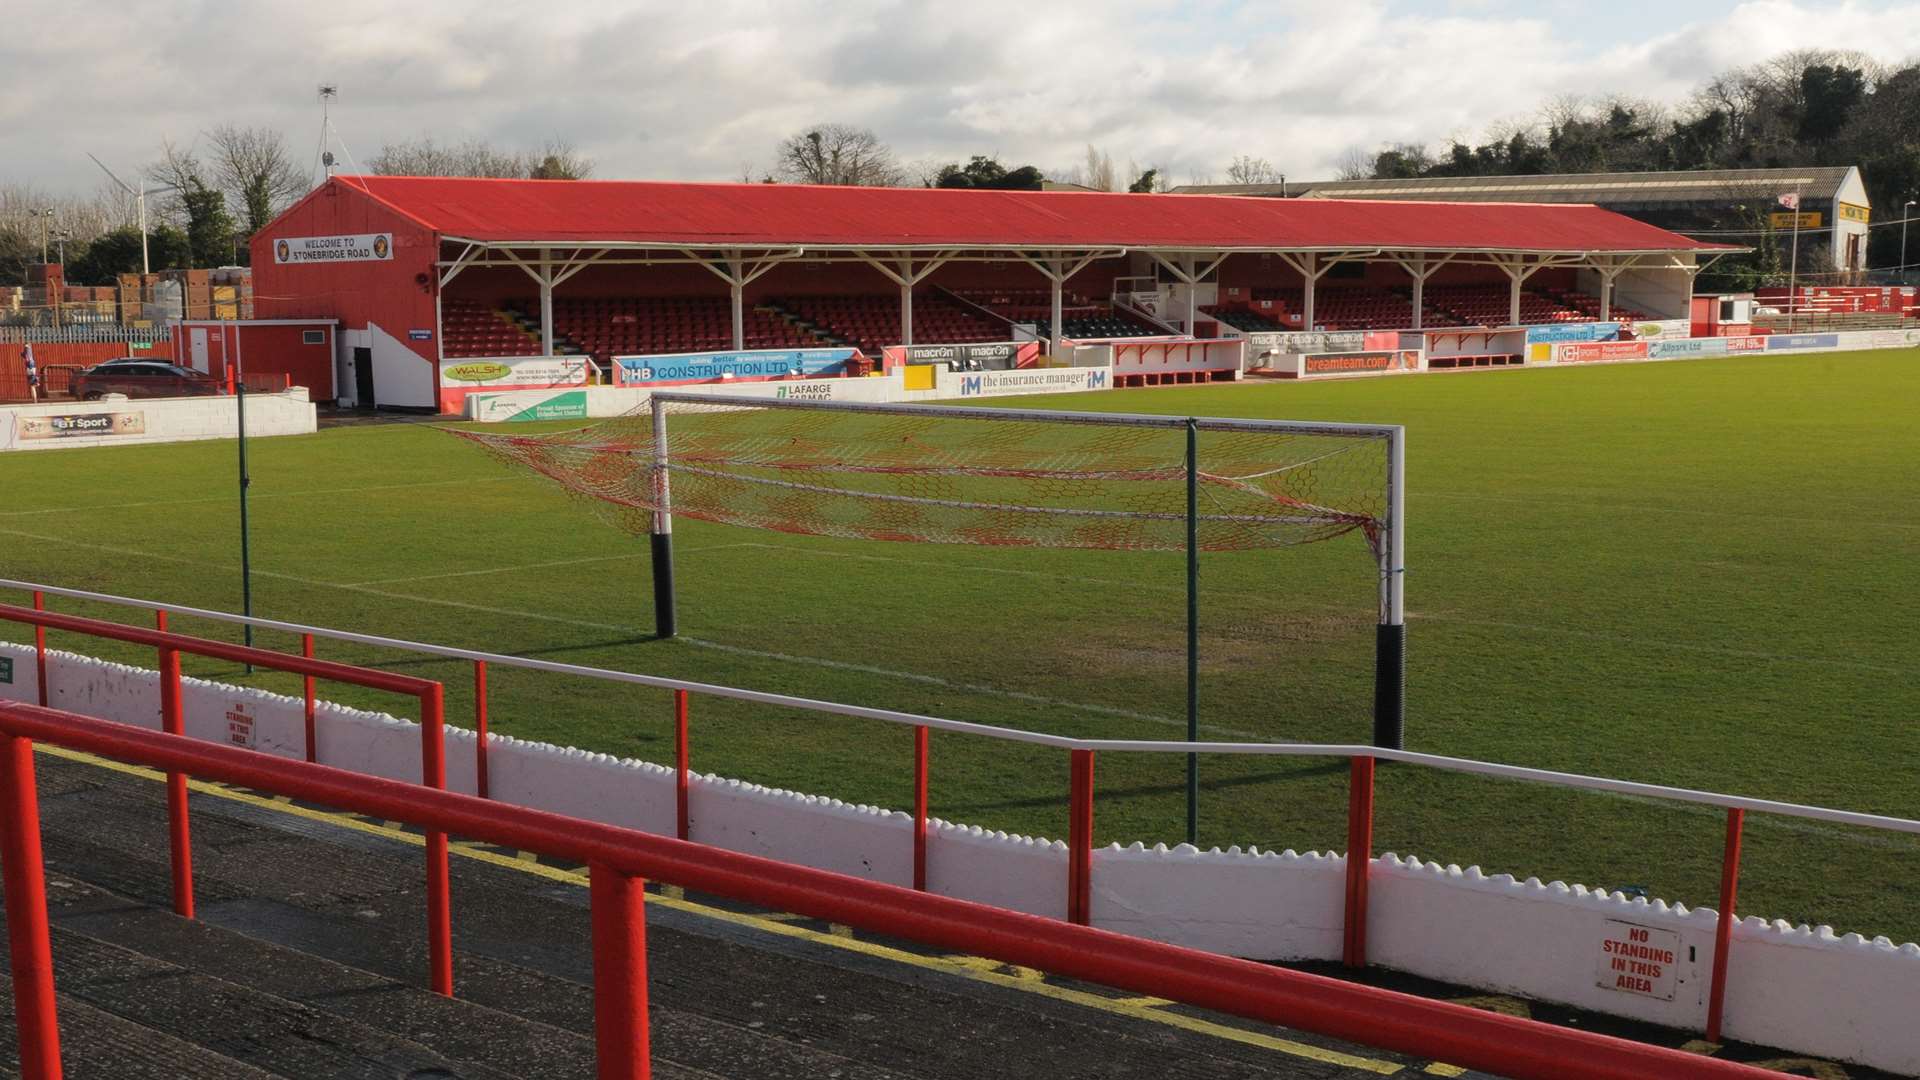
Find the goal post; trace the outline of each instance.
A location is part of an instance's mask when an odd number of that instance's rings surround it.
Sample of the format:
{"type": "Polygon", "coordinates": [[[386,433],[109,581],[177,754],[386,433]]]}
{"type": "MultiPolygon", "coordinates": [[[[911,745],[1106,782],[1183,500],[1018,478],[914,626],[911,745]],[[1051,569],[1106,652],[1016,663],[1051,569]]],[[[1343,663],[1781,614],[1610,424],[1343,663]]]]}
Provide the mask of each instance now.
{"type": "Polygon", "coordinates": [[[793,533],[855,539],[993,546],[1185,552],[1188,566],[1188,721],[1197,737],[1199,554],[1297,546],[1360,533],[1378,569],[1378,614],[1373,661],[1373,739],[1377,746],[1400,748],[1404,740],[1404,430],[1397,426],[938,405],[844,402],[659,390],[636,412],[577,429],[531,436],[459,430],[504,460],[530,467],[591,502],[630,534],[648,533],[652,554],[656,631],[663,638],[677,633],[672,537],[674,517],[793,533]]]}
{"type": "Polygon", "coordinates": [[[667,416],[664,404],[657,395],[650,399],[652,446],[651,478],[653,507],[649,531],[653,582],[656,635],[661,638],[671,638],[677,635],[677,601],[674,580],[674,562],[672,552],[672,515],[667,433],[667,416]]]}

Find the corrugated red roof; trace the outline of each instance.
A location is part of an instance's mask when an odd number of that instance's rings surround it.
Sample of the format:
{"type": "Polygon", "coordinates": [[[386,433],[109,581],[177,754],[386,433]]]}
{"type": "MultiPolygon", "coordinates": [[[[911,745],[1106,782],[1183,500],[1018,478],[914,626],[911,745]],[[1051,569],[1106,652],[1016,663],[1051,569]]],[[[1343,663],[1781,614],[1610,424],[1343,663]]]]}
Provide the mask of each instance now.
{"type": "Polygon", "coordinates": [[[336,178],[335,183],[355,187],[446,236],[490,242],[632,243],[695,246],[890,248],[904,247],[1141,248],[1208,250],[1337,250],[1360,249],[1544,252],[1653,252],[1725,250],[1591,205],[1573,205],[1272,199],[1246,197],[612,181],[555,181],[368,176],[336,178]]]}

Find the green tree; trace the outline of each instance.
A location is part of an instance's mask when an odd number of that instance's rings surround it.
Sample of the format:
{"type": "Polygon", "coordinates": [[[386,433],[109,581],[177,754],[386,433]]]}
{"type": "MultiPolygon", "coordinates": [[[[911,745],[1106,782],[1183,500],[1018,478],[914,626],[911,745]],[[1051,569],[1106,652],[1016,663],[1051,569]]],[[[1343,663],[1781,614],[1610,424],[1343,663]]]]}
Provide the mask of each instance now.
{"type": "Polygon", "coordinates": [[[1800,82],[1802,109],[1797,131],[1798,138],[1804,143],[1827,144],[1838,135],[1850,114],[1866,98],[1866,81],[1864,72],[1858,69],[1834,65],[1814,64],[1801,71],[1800,82]]]}
{"type": "Polygon", "coordinates": [[[0,284],[13,285],[22,284],[26,281],[27,265],[40,261],[37,244],[21,232],[15,229],[0,227],[0,284]]]}
{"type": "Polygon", "coordinates": [[[287,150],[281,133],[268,128],[243,128],[225,124],[207,133],[212,146],[212,175],[218,186],[232,199],[235,209],[243,215],[240,227],[242,237],[250,236],[270,222],[279,212],[309,190],[308,176],[287,150]]]}
{"type": "Polygon", "coordinates": [[[1154,193],[1158,177],[1158,169],[1150,167],[1144,170],[1129,186],[1128,191],[1132,193],[1154,193]]]}
{"type": "Polygon", "coordinates": [[[1008,170],[992,157],[975,154],[965,166],[951,163],[942,167],[936,175],[933,186],[940,188],[959,189],[1038,190],[1046,178],[1040,169],[1030,165],[1008,170]]]}
{"type": "Polygon", "coordinates": [[[1723,109],[1710,109],[1692,120],[1677,122],[1665,141],[1665,168],[1682,170],[1707,169],[1721,167],[1726,158],[1731,132],[1730,115],[1723,109]]]}
{"type": "Polygon", "coordinates": [[[186,233],[189,245],[191,264],[196,267],[224,266],[234,258],[235,246],[234,222],[226,207],[224,194],[194,176],[183,193],[182,200],[188,223],[186,233]]]}
{"type": "MultiPolygon", "coordinates": [[[[140,272],[142,265],[140,232],[133,226],[123,226],[104,233],[70,258],[66,266],[67,281],[77,284],[113,286],[119,274],[140,272]]],[[[153,272],[186,268],[191,260],[187,236],[179,230],[163,223],[149,232],[147,265],[153,272]]]]}
{"type": "Polygon", "coordinates": [[[1374,177],[1381,179],[1409,179],[1431,174],[1433,163],[1426,149],[1420,145],[1403,143],[1383,150],[1377,154],[1374,160],[1374,177]]]}

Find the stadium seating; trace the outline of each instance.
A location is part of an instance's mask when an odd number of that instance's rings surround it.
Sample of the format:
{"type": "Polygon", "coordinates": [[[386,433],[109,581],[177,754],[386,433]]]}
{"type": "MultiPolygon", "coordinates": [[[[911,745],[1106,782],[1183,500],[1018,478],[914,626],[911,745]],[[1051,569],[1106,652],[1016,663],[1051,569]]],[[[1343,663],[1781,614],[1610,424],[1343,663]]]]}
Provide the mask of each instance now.
{"type": "MultiPolygon", "coordinates": [[[[1599,320],[1601,307],[1598,297],[1573,291],[1542,290],[1548,295],[1556,299],[1565,306],[1578,311],[1591,320],[1599,320]]],[[[1615,302],[1610,309],[1609,318],[1613,320],[1638,322],[1653,319],[1648,313],[1615,302]]]]}
{"type": "MultiPolygon", "coordinates": [[[[1413,325],[1410,287],[1324,286],[1316,290],[1314,320],[1317,325],[1332,330],[1405,329],[1413,325]]],[[[1424,292],[1421,325],[1428,328],[1507,325],[1510,314],[1510,294],[1506,284],[1429,286],[1424,292]]],[[[1304,310],[1303,288],[1252,288],[1253,300],[1272,302],[1277,312],[1272,318],[1237,305],[1207,307],[1207,313],[1240,330],[1253,332],[1301,328],[1300,319],[1304,310]]],[[[1575,292],[1531,289],[1522,292],[1521,323],[1526,324],[1591,321],[1598,319],[1598,298],[1575,292]]],[[[1615,305],[1613,317],[1632,320],[1647,319],[1645,313],[1615,305]]]]}
{"type": "MultiPolygon", "coordinates": [[[[1333,330],[1404,329],[1413,326],[1411,290],[1405,287],[1392,289],[1367,286],[1324,286],[1316,290],[1314,320],[1317,325],[1333,330]]],[[[1304,288],[1273,289],[1257,288],[1250,291],[1254,300],[1274,302],[1282,320],[1292,315],[1295,320],[1280,329],[1301,329],[1299,319],[1304,311],[1304,288]]],[[[1444,310],[1426,303],[1421,325],[1429,327],[1457,325],[1461,322],[1444,310]]]]}
{"type": "MultiPolygon", "coordinates": [[[[1483,285],[1451,285],[1429,286],[1425,292],[1425,302],[1452,315],[1460,325],[1501,326],[1511,323],[1510,290],[1506,284],[1495,283],[1483,285]]],[[[1593,317],[1541,291],[1524,289],[1521,296],[1520,324],[1536,324],[1591,321],[1593,317]]]]}
{"type": "MultiPolygon", "coordinates": [[[[882,348],[903,342],[898,294],[886,295],[797,296],[770,301],[770,305],[789,314],[800,323],[814,327],[821,334],[842,340],[870,355],[878,356],[882,348]]],[[[913,309],[914,339],[923,343],[957,343],[1003,341],[1010,335],[1006,324],[987,318],[936,293],[915,293],[913,309]]]]}
{"type": "Polygon", "coordinates": [[[444,299],[441,313],[443,354],[451,358],[536,356],[542,351],[538,332],[531,332],[509,312],[476,300],[444,299]]]}
{"type": "Polygon", "coordinates": [[[1232,328],[1249,333],[1284,331],[1288,328],[1251,309],[1236,305],[1208,305],[1201,308],[1203,313],[1232,328]]]}
{"type": "MultiPolygon", "coordinates": [[[[1113,338],[1160,337],[1169,336],[1165,329],[1140,320],[1108,303],[1096,301],[1071,291],[1063,291],[1061,315],[1063,337],[1079,340],[1113,338]]],[[[1015,322],[1033,324],[1041,338],[1051,337],[1051,293],[1043,288],[1024,289],[958,290],[954,294],[1015,322]]]]}
{"type": "MultiPolygon", "coordinates": [[[[556,332],[604,364],[611,356],[723,351],[734,349],[731,303],[728,297],[651,297],[647,298],[555,298],[554,313],[556,332]]],[[[764,307],[754,306],[743,312],[744,347],[748,349],[805,348],[833,344],[764,307]]]]}

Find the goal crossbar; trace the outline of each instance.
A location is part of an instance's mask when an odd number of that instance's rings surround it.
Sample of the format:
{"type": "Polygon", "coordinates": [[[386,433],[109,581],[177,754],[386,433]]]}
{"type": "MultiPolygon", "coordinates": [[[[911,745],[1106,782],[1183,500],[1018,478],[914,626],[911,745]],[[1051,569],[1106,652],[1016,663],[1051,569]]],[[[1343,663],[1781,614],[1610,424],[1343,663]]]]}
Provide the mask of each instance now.
{"type": "Polygon", "coordinates": [[[672,391],[654,391],[649,401],[670,405],[677,403],[757,409],[807,410],[976,420],[1060,423],[1087,426],[1120,426],[1182,430],[1195,423],[1203,431],[1275,434],[1293,433],[1353,438],[1395,439],[1404,429],[1396,425],[1339,424],[1327,422],[1211,417],[1188,417],[1175,415],[1002,408],[905,403],[845,402],[672,391]]]}

